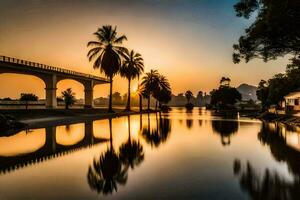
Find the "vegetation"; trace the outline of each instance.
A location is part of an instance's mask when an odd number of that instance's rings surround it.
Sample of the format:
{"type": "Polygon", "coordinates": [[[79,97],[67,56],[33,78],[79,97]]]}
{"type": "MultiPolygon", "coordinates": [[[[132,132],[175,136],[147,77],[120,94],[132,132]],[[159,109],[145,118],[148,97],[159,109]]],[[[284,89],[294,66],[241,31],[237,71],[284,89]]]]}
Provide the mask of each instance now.
{"type": "Polygon", "coordinates": [[[26,104],[26,109],[28,109],[28,102],[31,101],[38,101],[38,96],[34,95],[36,94],[28,93],[21,93],[20,100],[20,101],[24,101],[26,104]]]}
{"type": "Polygon", "coordinates": [[[143,72],[144,70],[144,65],[143,60],[141,56],[141,54],[137,53],[132,50],[130,52],[127,50],[125,50],[123,54],[124,60],[122,65],[120,71],[121,76],[126,78],[128,81],[128,93],[127,97],[128,97],[126,108],[125,110],[128,111],[132,110],[131,109],[130,99],[131,97],[131,80],[132,80],[139,77],[143,72]]]}
{"type": "MultiPolygon", "coordinates": [[[[225,84],[224,84],[223,77],[220,82],[220,85],[218,89],[213,89],[215,90],[211,91],[211,105],[217,109],[220,110],[226,109],[230,109],[234,108],[234,104],[241,100],[242,98],[241,94],[240,94],[236,88],[230,86],[230,82],[225,84]]],[[[229,79],[225,80],[228,82],[229,79]]]]}
{"type": "Polygon", "coordinates": [[[194,98],[193,94],[189,89],[187,92],[186,90],[185,96],[187,100],[187,104],[184,106],[188,109],[186,110],[192,110],[194,106],[195,105],[190,102],[191,98],[194,98]]]}
{"type": "Polygon", "coordinates": [[[242,59],[247,62],[254,58],[260,58],[266,61],[274,59],[280,56],[283,56],[288,54],[293,55],[299,55],[300,49],[300,42],[299,38],[300,32],[300,17],[299,0],[241,0],[234,6],[237,16],[249,19],[253,12],[256,16],[256,19],[251,26],[246,29],[246,34],[240,37],[238,43],[234,45],[233,61],[238,64],[242,59]]]}
{"type": "Polygon", "coordinates": [[[76,100],[75,99],[75,93],[71,90],[73,89],[69,88],[68,89],[62,92],[62,97],[64,101],[65,105],[65,108],[68,109],[70,108],[68,107],[74,104],[76,100]]]}
{"type": "Polygon", "coordinates": [[[258,98],[261,102],[263,110],[265,110],[271,105],[275,105],[277,108],[280,107],[280,103],[284,100],[284,96],[298,89],[299,89],[300,83],[300,58],[299,56],[292,59],[291,58],[291,63],[287,65],[285,73],[281,73],[274,75],[271,79],[267,80],[269,81],[261,80],[258,86],[257,92],[257,96],[258,98]]]}
{"type": "Polygon", "coordinates": [[[150,110],[150,99],[152,95],[157,101],[160,105],[160,107],[161,107],[163,103],[168,103],[171,99],[171,89],[170,84],[166,77],[162,75],[159,74],[157,70],[151,70],[150,72],[146,73],[146,74],[143,78],[142,83],[142,87],[141,92],[143,96],[143,97],[148,99],[148,110],[150,110]]]}
{"type": "Polygon", "coordinates": [[[100,72],[103,72],[110,80],[110,90],[109,107],[108,111],[113,113],[112,104],[113,77],[120,71],[121,63],[121,56],[126,50],[123,46],[119,46],[128,38],[124,35],[119,36],[117,32],[116,27],[112,28],[113,27],[109,25],[100,27],[94,34],[97,40],[88,42],[88,47],[91,47],[87,55],[90,61],[94,60],[93,69],[100,69],[100,72]]]}

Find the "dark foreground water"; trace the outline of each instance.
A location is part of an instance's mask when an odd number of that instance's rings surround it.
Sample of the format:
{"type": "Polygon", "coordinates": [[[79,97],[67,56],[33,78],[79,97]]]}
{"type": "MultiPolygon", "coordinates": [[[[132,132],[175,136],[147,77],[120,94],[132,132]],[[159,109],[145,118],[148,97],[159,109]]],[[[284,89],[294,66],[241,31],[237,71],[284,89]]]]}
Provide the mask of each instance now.
{"type": "Polygon", "coordinates": [[[266,123],[237,116],[225,117],[211,116],[210,112],[196,108],[192,113],[188,113],[183,109],[174,109],[168,114],[137,115],[109,120],[88,121],[84,123],[34,129],[20,132],[10,137],[0,137],[0,199],[80,199],[84,200],[95,199],[194,199],[300,199],[300,143],[299,130],[289,127],[270,123],[266,123]]]}

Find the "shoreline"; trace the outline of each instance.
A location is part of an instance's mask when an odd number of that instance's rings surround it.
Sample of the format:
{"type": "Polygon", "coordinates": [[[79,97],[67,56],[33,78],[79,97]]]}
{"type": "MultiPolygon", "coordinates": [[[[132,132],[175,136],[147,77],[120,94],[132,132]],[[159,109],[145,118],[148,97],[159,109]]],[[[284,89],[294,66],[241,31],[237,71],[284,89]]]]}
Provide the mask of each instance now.
{"type": "Polygon", "coordinates": [[[284,124],[290,126],[300,127],[300,116],[289,115],[285,114],[277,114],[265,112],[258,116],[257,119],[268,122],[276,122],[284,124]]]}
{"type": "Polygon", "coordinates": [[[77,123],[81,123],[86,121],[90,121],[104,119],[120,117],[124,116],[142,114],[153,113],[160,112],[154,110],[148,111],[146,110],[141,112],[133,110],[129,112],[119,109],[115,109],[115,113],[108,113],[106,109],[75,109],[63,110],[57,109],[53,110],[41,109],[31,110],[0,110],[1,114],[9,115],[13,117],[18,121],[22,123],[26,124],[26,129],[31,128],[40,128],[52,126],[56,126],[77,123]]]}

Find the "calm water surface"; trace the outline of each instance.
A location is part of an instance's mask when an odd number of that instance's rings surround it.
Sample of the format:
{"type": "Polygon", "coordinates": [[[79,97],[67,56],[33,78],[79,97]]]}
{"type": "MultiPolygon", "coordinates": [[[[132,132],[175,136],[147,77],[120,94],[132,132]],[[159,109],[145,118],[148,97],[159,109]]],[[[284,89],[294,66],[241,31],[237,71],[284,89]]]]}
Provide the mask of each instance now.
{"type": "Polygon", "coordinates": [[[128,117],[122,117],[54,127],[46,127],[23,131],[8,137],[0,137],[0,199],[134,199],[269,199],[299,199],[300,183],[300,143],[299,130],[272,123],[266,123],[237,116],[224,117],[214,116],[209,112],[198,108],[189,114],[183,109],[175,109],[167,114],[136,115],[128,117]]]}

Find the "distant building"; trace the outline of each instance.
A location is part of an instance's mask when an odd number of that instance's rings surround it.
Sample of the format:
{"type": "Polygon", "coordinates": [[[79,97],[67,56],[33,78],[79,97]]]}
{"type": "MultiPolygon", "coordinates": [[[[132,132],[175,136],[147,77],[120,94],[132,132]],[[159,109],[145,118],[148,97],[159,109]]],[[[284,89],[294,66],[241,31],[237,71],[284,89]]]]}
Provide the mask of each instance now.
{"type": "Polygon", "coordinates": [[[284,97],[285,101],[285,103],[283,103],[283,107],[285,107],[287,111],[300,111],[300,89],[294,92],[290,93],[284,97]]]}

